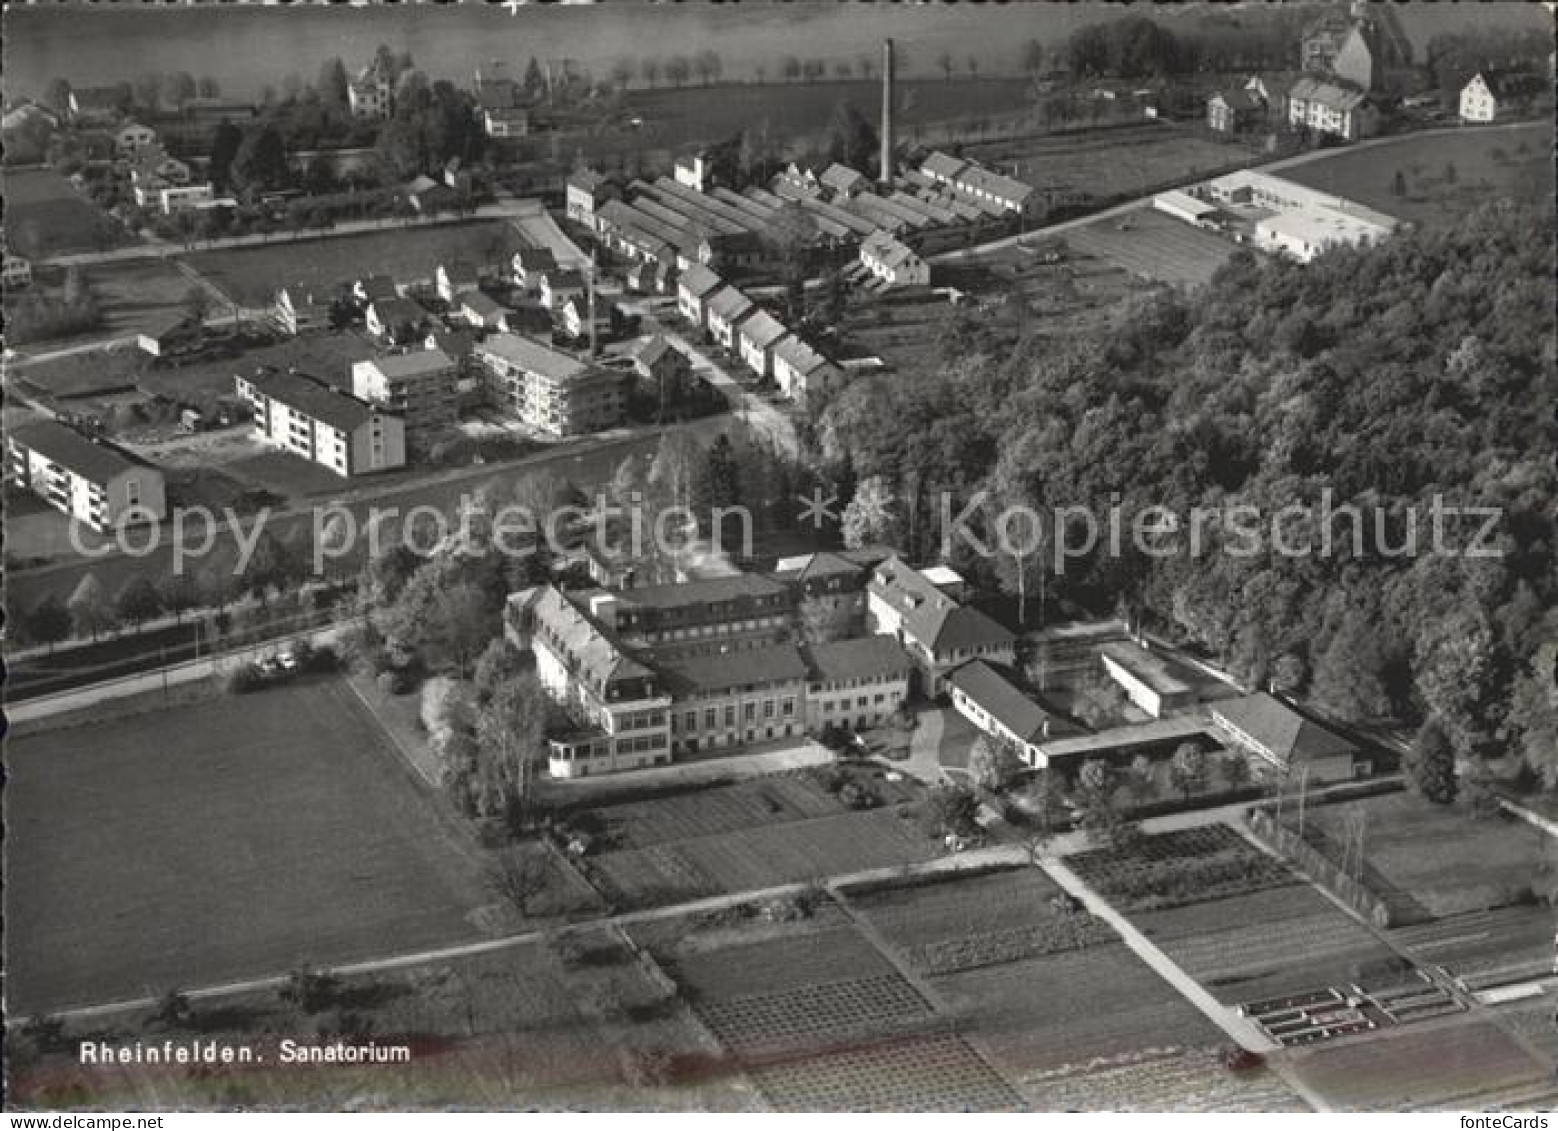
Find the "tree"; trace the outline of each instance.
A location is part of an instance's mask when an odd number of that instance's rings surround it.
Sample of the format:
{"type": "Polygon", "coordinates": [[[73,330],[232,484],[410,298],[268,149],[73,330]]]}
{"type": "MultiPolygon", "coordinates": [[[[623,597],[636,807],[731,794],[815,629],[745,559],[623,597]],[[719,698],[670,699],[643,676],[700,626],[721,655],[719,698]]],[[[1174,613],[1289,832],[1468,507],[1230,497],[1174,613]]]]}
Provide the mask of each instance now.
{"type": "Polygon", "coordinates": [[[693,65],[703,85],[708,86],[721,77],[723,66],[719,54],[711,49],[707,49],[698,53],[693,60],[693,65]]]}
{"type": "Polygon", "coordinates": [[[875,544],[895,545],[898,541],[900,530],[895,500],[881,476],[873,476],[861,481],[841,517],[841,532],[846,547],[856,549],[875,544]]]}
{"type": "Polygon", "coordinates": [[[478,709],[476,731],[479,761],[473,793],[478,816],[504,821],[512,832],[528,825],[536,767],[544,755],[543,746],[550,710],[543,690],[533,673],[527,673],[500,686],[488,701],[478,709]]]}
{"type": "Polygon", "coordinates": [[[1444,170],[1444,179],[1447,184],[1454,185],[1458,182],[1458,172],[1454,162],[1446,163],[1444,170]]]}
{"type": "Polygon", "coordinates": [[[944,51],[937,57],[937,65],[943,71],[944,77],[944,81],[950,81],[951,76],[955,65],[953,57],[950,51],[944,51]]]}
{"type": "Polygon", "coordinates": [[[196,80],[189,72],[179,71],[162,75],[162,98],[165,103],[181,110],[188,101],[196,96],[197,90],[196,80]]]}
{"type": "Polygon", "coordinates": [[[472,688],[476,703],[482,705],[490,701],[501,687],[518,678],[526,668],[526,658],[506,638],[499,636],[490,641],[476,662],[472,677],[472,688]]]}
{"type": "Polygon", "coordinates": [[[1117,776],[1111,765],[1102,759],[1093,758],[1084,762],[1078,771],[1075,800],[1081,812],[1080,825],[1092,840],[1102,845],[1112,844],[1121,820],[1114,802],[1114,794],[1117,787],[1117,776]]]}
{"type": "Polygon", "coordinates": [[[1021,69],[1031,76],[1036,76],[1044,71],[1046,63],[1046,52],[1042,43],[1036,39],[1029,39],[1023,46],[1021,54],[1021,69]]]}
{"type": "Polygon", "coordinates": [[[1145,754],[1140,754],[1133,759],[1125,775],[1124,784],[1132,800],[1139,805],[1151,800],[1157,794],[1155,767],[1152,758],[1145,754]]]}
{"type": "Polygon", "coordinates": [[[486,882],[488,889],[522,917],[527,918],[531,915],[535,899],[549,890],[552,884],[552,872],[544,852],[518,845],[507,845],[500,849],[487,869],[486,882]]]}
{"type": "Polygon", "coordinates": [[[99,634],[112,628],[117,622],[112,605],[101,583],[93,573],[85,573],[66,603],[77,634],[87,634],[95,641],[99,634]]]}
{"type": "Polygon", "coordinates": [[[304,561],[294,548],[281,540],[269,529],[259,531],[242,583],[248,594],[263,601],[269,598],[270,591],[284,592],[305,576],[304,561]]]}
{"type": "Polygon", "coordinates": [[[155,582],[145,574],[136,574],[128,580],[118,593],[115,603],[115,613],[121,622],[130,624],[138,631],[145,622],[154,618],[162,611],[161,599],[155,582]]]}
{"type": "Polygon", "coordinates": [[[338,1003],[343,987],[340,978],[331,972],[304,966],[290,972],[286,981],[278,991],[278,997],[284,1003],[295,1006],[307,1014],[312,1015],[324,1012],[338,1003]]]}
{"type": "Polygon", "coordinates": [[[647,87],[653,88],[657,85],[661,72],[660,59],[653,57],[646,57],[641,61],[640,71],[647,87]]]}
{"type": "Polygon", "coordinates": [[[216,126],[213,136],[208,171],[214,187],[224,190],[229,187],[233,162],[244,140],[243,130],[232,121],[224,120],[216,126]]]}
{"type": "Polygon", "coordinates": [[[611,79],[618,89],[619,94],[625,92],[635,73],[635,68],[632,58],[624,57],[616,60],[612,65],[610,72],[611,79]]]}
{"type": "Polygon", "coordinates": [[[183,312],[190,321],[196,324],[203,324],[210,310],[211,300],[206,290],[201,284],[193,285],[186,291],[183,302],[183,312]]]}
{"type": "Polygon", "coordinates": [[[57,77],[50,80],[45,89],[43,103],[57,114],[62,115],[68,114],[70,105],[71,84],[65,79],[57,77]]]}
{"type": "Polygon", "coordinates": [[[728,436],[722,433],[710,446],[706,454],[701,487],[700,511],[711,512],[716,508],[730,508],[739,505],[741,501],[740,469],[734,447],[728,436]]]}
{"type": "Polygon", "coordinates": [[[849,102],[841,100],[834,107],[828,130],[828,153],[831,160],[859,170],[869,168],[874,157],[878,156],[879,142],[876,130],[872,123],[849,102]]]}
{"type": "Polygon", "coordinates": [[[978,831],[977,815],[979,810],[979,799],[968,787],[955,784],[941,784],[929,792],[920,810],[920,819],[927,832],[938,837],[972,835],[978,831]]]}
{"type": "Polygon", "coordinates": [[[1447,805],[1454,801],[1459,791],[1459,781],[1454,750],[1446,733],[1436,720],[1430,718],[1421,727],[1414,739],[1411,759],[1412,781],[1419,794],[1434,804],[1447,805]]]}
{"type": "Polygon", "coordinates": [[[1392,195],[1398,198],[1404,198],[1407,194],[1407,185],[1404,173],[1399,169],[1394,173],[1391,185],[1391,189],[1392,195]]]}
{"type": "Polygon", "coordinates": [[[54,645],[68,638],[72,627],[72,615],[70,610],[55,594],[49,593],[29,611],[23,623],[25,636],[30,643],[46,645],[51,653],[54,645]]]}
{"type": "Polygon", "coordinates": [[[788,55],[782,60],[780,71],[785,81],[792,82],[796,81],[801,77],[803,68],[799,59],[792,55],[788,55]]]}
{"type": "Polygon", "coordinates": [[[1249,784],[1252,776],[1248,759],[1237,752],[1230,751],[1221,758],[1220,766],[1223,778],[1229,789],[1236,791],[1249,784]]]}
{"type": "Polygon", "coordinates": [[[251,127],[245,132],[231,163],[229,177],[232,187],[248,197],[286,185],[291,175],[284,138],[277,126],[267,119],[251,127]]]}
{"type": "Polygon", "coordinates": [[[974,742],[969,759],[969,772],[979,786],[988,790],[997,791],[1005,788],[1024,767],[1023,762],[1009,742],[987,736],[982,736],[974,742]]]}
{"type": "Polygon", "coordinates": [[[343,61],[338,57],[332,56],[322,65],[316,87],[321,100],[333,106],[344,107],[349,104],[349,76],[343,61]]]}
{"type": "Polygon", "coordinates": [[[215,77],[207,75],[200,78],[197,84],[198,95],[203,98],[213,99],[220,96],[220,84],[215,77]]]}
{"type": "Polygon", "coordinates": [[[1186,800],[1190,799],[1191,794],[1203,786],[1207,770],[1205,753],[1197,744],[1187,742],[1182,744],[1175,750],[1170,767],[1171,780],[1175,788],[1180,790],[1186,800]]]}
{"type": "Polygon", "coordinates": [[[194,1018],[192,1007],[186,994],[175,988],[169,988],[160,995],[150,1018],[150,1023],[164,1029],[181,1029],[189,1026],[194,1018]]]}
{"type": "Polygon", "coordinates": [[[688,82],[692,71],[691,61],[687,57],[680,55],[675,55],[667,59],[664,64],[664,70],[667,80],[675,87],[680,88],[688,82]]]}
{"type": "Polygon", "coordinates": [[[848,634],[848,612],[842,614],[823,597],[808,595],[801,599],[797,611],[801,637],[809,644],[823,644],[840,640],[848,634]]]}
{"type": "Polygon", "coordinates": [[[161,76],[155,73],[143,73],[132,81],[133,101],[136,108],[143,111],[155,111],[160,108],[162,87],[161,76]]]}

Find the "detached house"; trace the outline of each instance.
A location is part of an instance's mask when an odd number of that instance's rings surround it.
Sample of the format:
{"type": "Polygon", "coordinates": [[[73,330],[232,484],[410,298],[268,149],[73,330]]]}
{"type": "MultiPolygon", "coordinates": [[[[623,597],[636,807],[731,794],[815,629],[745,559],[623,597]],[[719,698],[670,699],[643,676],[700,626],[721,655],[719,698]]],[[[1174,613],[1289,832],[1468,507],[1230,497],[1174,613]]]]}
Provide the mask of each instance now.
{"type": "Polygon", "coordinates": [[[462,320],[472,327],[503,332],[512,332],[516,327],[511,324],[512,311],[483,292],[471,289],[457,296],[453,303],[455,311],[462,320]]]}
{"type": "Polygon", "coordinates": [[[419,338],[424,332],[429,320],[428,312],[415,302],[404,298],[394,297],[371,302],[367,309],[365,322],[368,332],[381,341],[392,344],[406,344],[419,338]]]}
{"type": "Polygon", "coordinates": [[[375,61],[348,82],[348,99],[350,111],[355,117],[367,119],[382,119],[389,116],[392,105],[392,91],[389,79],[375,61]]]}
{"type": "Polygon", "coordinates": [[[787,397],[803,404],[808,396],[822,393],[841,376],[842,370],[797,336],[792,335],[779,341],[773,348],[773,375],[780,391],[787,397]]]}
{"type": "Polygon", "coordinates": [[[1461,90],[1459,98],[1459,116],[1464,123],[1485,124],[1515,116],[1529,109],[1535,98],[1544,88],[1543,80],[1534,75],[1486,69],[1475,74],[1461,90]]]}
{"type": "Polygon", "coordinates": [[[157,148],[159,144],[157,132],[137,122],[128,122],[119,128],[114,134],[116,154],[121,157],[130,158],[157,148]]]}
{"type": "Polygon", "coordinates": [[[619,306],[608,299],[597,296],[594,306],[592,324],[590,300],[587,295],[575,295],[568,297],[558,316],[559,328],[568,336],[579,342],[587,342],[593,333],[597,341],[607,341],[621,333],[627,321],[619,306]]]}
{"type": "Polygon", "coordinates": [[[929,285],[930,280],[930,266],[920,255],[887,232],[879,229],[864,240],[860,246],[859,261],[886,288],[929,285]]]}
{"type": "Polygon", "coordinates": [[[554,253],[548,248],[522,248],[514,252],[511,261],[511,271],[514,282],[528,294],[536,294],[539,289],[541,277],[546,273],[555,271],[559,268],[554,253]]]}
{"type": "Polygon", "coordinates": [[[538,279],[537,292],[540,303],[551,311],[558,312],[570,297],[584,294],[586,290],[586,280],[580,271],[572,269],[560,269],[542,273],[538,279]]]}
{"type": "Polygon", "coordinates": [[[328,304],[316,302],[312,294],[302,294],[295,300],[290,289],[284,287],[277,292],[271,308],[271,323],[281,333],[289,337],[295,337],[303,333],[327,329],[330,322],[330,310],[328,304]]]}
{"type": "Polygon", "coordinates": [[[596,228],[596,212],[609,200],[620,198],[620,192],[615,185],[603,175],[592,170],[584,169],[569,175],[566,187],[566,210],[569,218],[593,230],[596,228]]]}
{"type": "Polygon", "coordinates": [[[1215,93],[1207,102],[1207,120],[1209,128],[1218,132],[1235,133],[1258,127],[1264,120],[1266,111],[1264,105],[1256,95],[1247,89],[1215,93]]]}
{"type": "Polygon", "coordinates": [[[1289,93],[1288,124],[1350,141],[1371,136],[1378,131],[1379,113],[1364,91],[1332,82],[1305,76],[1294,83],[1289,93]]]}
{"type": "Polygon", "coordinates": [[[438,295],[444,302],[452,304],[456,302],[457,297],[476,288],[479,282],[479,275],[474,265],[464,260],[457,260],[441,264],[436,269],[435,284],[438,295]]]}

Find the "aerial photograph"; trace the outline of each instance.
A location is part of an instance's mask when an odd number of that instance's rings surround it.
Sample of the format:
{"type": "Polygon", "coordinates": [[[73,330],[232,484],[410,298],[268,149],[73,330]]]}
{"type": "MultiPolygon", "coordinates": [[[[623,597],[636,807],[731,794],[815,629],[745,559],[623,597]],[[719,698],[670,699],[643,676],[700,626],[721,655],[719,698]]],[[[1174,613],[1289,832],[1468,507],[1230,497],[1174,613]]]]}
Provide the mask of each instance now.
{"type": "Polygon", "coordinates": [[[1555,4],[1362,0],[863,4],[839,0],[295,5],[63,1],[3,7],[3,203],[3,1104],[14,1126],[157,1128],[182,1113],[1061,1113],[1437,1113],[1441,1126],[1541,1128],[1558,1104],[1558,229],[1555,199],[1555,4]]]}

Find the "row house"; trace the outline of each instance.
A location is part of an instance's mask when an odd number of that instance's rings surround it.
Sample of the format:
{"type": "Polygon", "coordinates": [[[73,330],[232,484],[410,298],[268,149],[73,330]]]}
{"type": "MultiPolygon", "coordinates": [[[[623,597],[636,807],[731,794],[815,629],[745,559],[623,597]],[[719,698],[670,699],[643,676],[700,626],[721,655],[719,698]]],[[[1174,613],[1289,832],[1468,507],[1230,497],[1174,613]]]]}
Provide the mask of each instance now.
{"type": "Polygon", "coordinates": [[[761,378],[765,379],[773,375],[773,358],[775,346],[790,333],[785,325],[768,312],[758,309],[740,323],[737,334],[738,349],[744,364],[761,378]]]}
{"type": "Polygon", "coordinates": [[[14,485],[30,491],[54,508],[96,530],[104,531],[125,523],[160,523],[167,515],[165,480],[160,470],[110,444],[86,436],[54,420],[43,420],[9,429],[6,438],[7,457],[6,476],[14,485]]]}
{"type": "Polygon", "coordinates": [[[515,312],[482,291],[472,289],[459,294],[452,303],[454,315],[473,328],[496,332],[513,332],[517,329],[515,312]]]}
{"type": "Polygon", "coordinates": [[[842,377],[842,370],[799,337],[792,335],[781,340],[773,349],[773,375],[779,389],[786,397],[803,404],[809,396],[822,395],[842,377]]]}
{"type": "Polygon", "coordinates": [[[456,260],[439,264],[435,273],[435,288],[438,295],[445,303],[453,304],[459,296],[478,287],[480,280],[479,274],[474,264],[464,260],[456,260]]]}
{"type": "Polygon", "coordinates": [[[736,350],[736,328],[757,309],[749,298],[734,287],[726,286],[710,297],[706,305],[708,332],[726,351],[736,350]]]}
{"type": "Polygon", "coordinates": [[[262,369],[249,376],[235,375],[236,393],[254,409],[254,430],[260,439],[345,477],[404,467],[406,463],[405,424],[399,415],[335,388],[323,380],[293,371],[262,369]]]}
{"type": "Polygon", "coordinates": [[[701,264],[695,264],[681,274],[677,286],[678,309],[681,316],[701,329],[707,327],[707,309],[709,300],[726,285],[716,272],[701,264]]]}

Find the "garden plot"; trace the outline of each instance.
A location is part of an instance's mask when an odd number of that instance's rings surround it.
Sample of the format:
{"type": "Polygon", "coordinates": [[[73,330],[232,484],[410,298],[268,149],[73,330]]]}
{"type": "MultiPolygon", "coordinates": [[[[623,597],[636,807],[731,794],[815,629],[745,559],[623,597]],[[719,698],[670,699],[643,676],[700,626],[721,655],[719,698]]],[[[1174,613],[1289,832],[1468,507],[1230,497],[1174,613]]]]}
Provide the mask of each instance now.
{"type": "Polygon", "coordinates": [[[1023,1095],[1036,1110],[1063,1111],[1199,1112],[1306,1112],[1312,1109],[1274,1072],[1266,1068],[1234,1072],[1222,1066],[1218,1048],[1208,1047],[1147,1052],[1036,1074],[1019,1083],[1023,1095]]]}
{"type": "Polygon", "coordinates": [[[1116,941],[1113,929],[1080,909],[1069,909],[1057,886],[1037,869],[1025,868],[971,876],[951,876],[850,896],[850,900],[917,969],[928,974],[948,974],[1116,941]]]}
{"type": "Polygon", "coordinates": [[[924,1112],[1010,1111],[1021,1108],[1021,1100],[1011,1087],[958,1037],[948,1033],[933,1033],[855,1049],[836,1050],[824,1058],[812,1058],[752,1070],[749,1075],[771,1105],[779,1111],[924,1112]]]}
{"type": "Polygon", "coordinates": [[[1296,878],[1284,864],[1263,853],[1228,826],[1216,825],[1174,831],[1147,837],[1126,847],[1091,850],[1068,858],[1067,864],[1094,890],[1124,911],[1145,911],[1232,897],[1296,884],[1296,878]]]}
{"type": "Polygon", "coordinates": [[[1133,916],[1135,924],[1175,962],[1225,1004],[1244,1004],[1346,986],[1376,970],[1401,969],[1400,959],[1366,928],[1308,886],[1288,886],[1133,916]]]}

